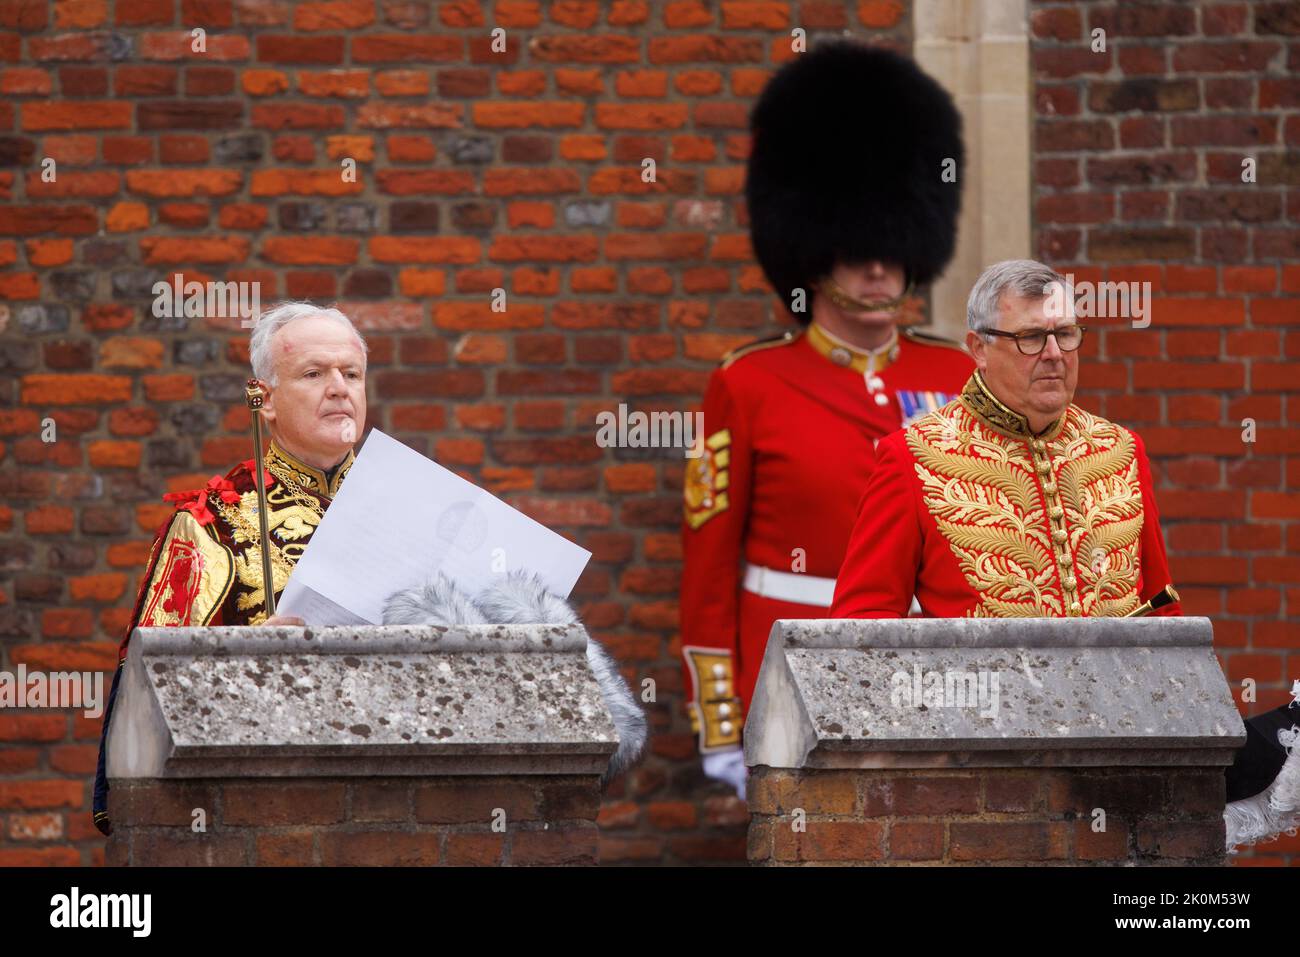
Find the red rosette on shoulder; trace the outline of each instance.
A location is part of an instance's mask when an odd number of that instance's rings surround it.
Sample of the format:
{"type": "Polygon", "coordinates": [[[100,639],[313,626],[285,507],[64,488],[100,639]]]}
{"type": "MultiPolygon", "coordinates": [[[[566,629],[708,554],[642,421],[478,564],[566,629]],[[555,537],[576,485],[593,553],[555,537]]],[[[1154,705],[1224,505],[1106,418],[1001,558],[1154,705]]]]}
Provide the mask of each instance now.
{"type": "MultiPolygon", "coordinates": [[[[228,479],[246,478],[251,487],[255,487],[255,461],[251,458],[236,465],[227,475],[228,479]]],[[[277,481],[270,472],[263,469],[264,486],[269,489],[277,481]]]]}
{"type": "Polygon", "coordinates": [[[175,502],[177,510],[185,510],[190,512],[201,526],[208,525],[215,521],[215,515],[208,507],[209,495],[216,495],[225,504],[234,504],[239,502],[240,494],[229,479],[214,475],[202,489],[164,494],[164,501],[175,502]]]}

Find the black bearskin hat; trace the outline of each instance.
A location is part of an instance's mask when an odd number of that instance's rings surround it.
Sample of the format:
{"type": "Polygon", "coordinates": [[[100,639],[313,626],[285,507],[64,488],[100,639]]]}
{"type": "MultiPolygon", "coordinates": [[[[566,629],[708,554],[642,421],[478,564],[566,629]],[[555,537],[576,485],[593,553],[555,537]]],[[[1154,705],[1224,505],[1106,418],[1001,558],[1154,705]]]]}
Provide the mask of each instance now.
{"type": "MultiPolygon", "coordinates": [[[[804,288],[811,303],[812,283],[830,272],[835,263],[882,259],[902,263],[910,281],[922,286],[940,275],[954,249],[964,157],[960,117],[948,93],[908,57],[848,40],[822,44],[784,66],[766,85],[751,114],[752,146],[747,168],[746,195],[753,248],[765,274],[789,309],[794,288],[804,288]],[[955,182],[944,182],[944,161],[955,160],[955,182]]],[[[796,316],[806,324],[810,312],[796,316]]]]}

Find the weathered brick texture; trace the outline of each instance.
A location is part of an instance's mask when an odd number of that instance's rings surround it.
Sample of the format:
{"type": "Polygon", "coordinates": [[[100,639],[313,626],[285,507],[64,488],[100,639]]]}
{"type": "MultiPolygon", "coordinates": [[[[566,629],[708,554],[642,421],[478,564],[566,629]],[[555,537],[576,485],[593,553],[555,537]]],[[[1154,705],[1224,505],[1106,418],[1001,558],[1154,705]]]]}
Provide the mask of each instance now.
{"type": "Polygon", "coordinates": [[[1221,769],[1152,768],[984,769],[977,771],[881,770],[794,771],[759,767],[751,777],[749,859],[753,864],[966,865],[1220,864],[1224,856],[1223,805],[1225,786],[1221,769]]]}
{"type": "Polygon", "coordinates": [[[115,831],[107,843],[107,864],[138,866],[276,866],[593,865],[597,859],[599,795],[596,778],[520,777],[508,781],[486,778],[400,778],[204,781],[150,780],[120,782],[109,795],[115,831]]]}

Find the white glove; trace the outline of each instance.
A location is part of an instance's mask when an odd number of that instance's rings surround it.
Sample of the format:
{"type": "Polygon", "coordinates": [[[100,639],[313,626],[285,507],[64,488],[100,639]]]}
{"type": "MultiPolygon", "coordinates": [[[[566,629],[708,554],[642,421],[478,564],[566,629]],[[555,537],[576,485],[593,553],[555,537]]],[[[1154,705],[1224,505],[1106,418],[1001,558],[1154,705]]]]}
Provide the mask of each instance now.
{"type": "Polygon", "coordinates": [[[744,762],[743,748],[739,747],[726,750],[707,753],[702,756],[703,772],[710,778],[727,783],[735,789],[739,798],[744,800],[746,795],[746,781],[748,772],[744,762]]]}

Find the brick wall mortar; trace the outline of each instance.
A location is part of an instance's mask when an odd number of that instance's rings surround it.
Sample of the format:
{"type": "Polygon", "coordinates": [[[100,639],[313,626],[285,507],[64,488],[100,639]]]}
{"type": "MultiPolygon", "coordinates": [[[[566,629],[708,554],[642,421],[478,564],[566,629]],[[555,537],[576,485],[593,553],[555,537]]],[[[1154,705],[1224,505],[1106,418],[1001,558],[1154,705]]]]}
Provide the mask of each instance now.
{"type": "Polygon", "coordinates": [[[1224,783],[1221,769],[1151,768],[1028,769],[984,769],[977,771],[895,770],[876,769],[795,771],[759,767],[751,777],[749,859],[752,864],[876,864],[894,866],[992,864],[1217,864],[1224,857],[1222,810],[1224,783]],[[1091,829],[1096,807],[1105,811],[1104,832],[1091,829]]]}
{"type": "Polygon", "coordinates": [[[106,847],[106,863],[122,865],[321,865],[556,864],[589,865],[596,863],[598,795],[596,778],[505,779],[485,778],[443,779],[406,778],[183,781],[148,780],[116,782],[109,801],[115,830],[106,847]],[[386,813],[376,813],[373,797],[399,794],[386,813]],[[195,808],[205,809],[204,831],[194,831],[195,808]],[[493,829],[498,818],[504,830],[493,829]]]}

